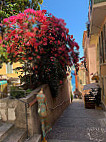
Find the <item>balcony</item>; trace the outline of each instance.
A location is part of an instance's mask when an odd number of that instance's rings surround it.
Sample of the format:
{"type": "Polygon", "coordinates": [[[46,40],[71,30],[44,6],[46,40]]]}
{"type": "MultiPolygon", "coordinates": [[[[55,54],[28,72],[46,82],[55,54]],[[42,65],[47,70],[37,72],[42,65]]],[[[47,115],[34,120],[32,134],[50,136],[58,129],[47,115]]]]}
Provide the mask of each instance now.
{"type": "Polygon", "coordinates": [[[104,21],[106,17],[106,0],[92,0],[91,9],[92,9],[91,13],[91,17],[90,26],[91,24],[90,29],[90,33],[91,35],[98,34],[104,21]]]}
{"type": "Polygon", "coordinates": [[[94,4],[105,2],[106,2],[106,0],[94,0],[94,4]]]}

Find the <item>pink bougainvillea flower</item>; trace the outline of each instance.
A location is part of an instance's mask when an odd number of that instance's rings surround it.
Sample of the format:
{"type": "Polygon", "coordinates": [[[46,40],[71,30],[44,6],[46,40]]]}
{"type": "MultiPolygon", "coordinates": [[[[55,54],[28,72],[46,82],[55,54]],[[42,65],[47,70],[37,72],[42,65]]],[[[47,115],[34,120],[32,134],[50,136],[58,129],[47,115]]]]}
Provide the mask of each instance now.
{"type": "Polygon", "coordinates": [[[47,42],[45,42],[42,44],[46,46],[47,44],[47,42]]]}
{"type": "Polygon", "coordinates": [[[8,22],[8,18],[6,18],[2,21],[5,23],[8,22]]]}
{"type": "Polygon", "coordinates": [[[24,57],[22,57],[22,60],[26,60],[26,58],[24,57]]]}
{"type": "Polygon", "coordinates": [[[73,39],[73,35],[70,35],[70,38],[73,39]]]}
{"type": "Polygon", "coordinates": [[[64,83],[62,82],[64,81],[60,80],[60,84],[64,83]]]}
{"type": "Polygon", "coordinates": [[[1,24],[0,22],[0,26],[3,26],[2,22],[1,24]]]}
{"type": "Polygon", "coordinates": [[[27,58],[30,60],[32,60],[32,58],[30,57],[27,58]]]}
{"type": "Polygon", "coordinates": [[[0,40],[0,44],[2,44],[2,40],[0,40]]]}
{"type": "Polygon", "coordinates": [[[53,41],[51,39],[49,43],[51,44],[53,41]]]}
{"type": "MultiPolygon", "coordinates": [[[[49,70],[50,68],[49,61],[52,65],[52,67],[56,65],[56,63],[60,64],[61,68],[62,68],[63,72],[66,72],[66,68],[67,66],[71,66],[73,65],[78,66],[77,62],[79,61],[78,56],[79,45],[75,42],[75,39],[73,39],[73,35],[69,35],[69,29],[65,28],[66,24],[64,20],[56,17],[51,14],[47,14],[47,10],[38,10],[36,11],[32,9],[28,8],[22,13],[20,13],[16,16],[12,16],[3,20],[3,26],[5,26],[6,30],[6,32],[4,36],[5,37],[3,43],[6,43],[4,49],[5,47],[8,53],[9,53],[8,58],[14,61],[28,62],[32,62],[32,70],[36,69],[35,74],[37,74],[40,66],[44,66],[39,63],[43,63],[45,60],[45,66],[46,64],[49,70]],[[37,66],[34,65],[38,64],[37,65],[37,66]]],[[[58,78],[60,79],[60,84],[62,84],[62,79],[58,78]]],[[[66,76],[66,74],[62,76],[66,76]]],[[[42,69],[41,72],[42,74],[42,69]]]]}
{"type": "Polygon", "coordinates": [[[48,11],[46,10],[42,10],[43,13],[46,13],[48,11]]]}
{"type": "Polygon", "coordinates": [[[69,33],[69,29],[66,29],[66,33],[68,34],[69,33]]]}
{"type": "Polygon", "coordinates": [[[46,39],[44,36],[43,41],[47,41],[47,37],[46,39]]]}
{"type": "Polygon", "coordinates": [[[62,37],[64,37],[64,33],[62,31],[62,37]]]}
{"type": "Polygon", "coordinates": [[[58,43],[60,46],[60,41],[58,39],[58,43]]]}
{"type": "Polygon", "coordinates": [[[40,56],[37,56],[37,59],[40,59],[40,56]]]}
{"type": "Polygon", "coordinates": [[[78,43],[75,42],[74,45],[75,46],[77,50],[79,50],[79,46],[78,43]]]}

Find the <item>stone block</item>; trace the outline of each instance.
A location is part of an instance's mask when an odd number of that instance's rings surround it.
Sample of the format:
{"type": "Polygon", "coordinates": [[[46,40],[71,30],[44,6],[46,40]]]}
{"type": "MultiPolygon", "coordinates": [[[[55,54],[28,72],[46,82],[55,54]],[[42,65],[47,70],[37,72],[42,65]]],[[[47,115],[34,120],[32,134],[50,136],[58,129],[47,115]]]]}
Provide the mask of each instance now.
{"type": "Polygon", "coordinates": [[[0,108],[6,108],[7,106],[7,104],[5,103],[0,103],[0,108]]]}
{"type": "Polygon", "coordinates": [[[15,108],[8,108],[8,120],[10,121],[14,121],[16,119],[15,112],[15,108]]]}
{"type": "Polygon", "coordinates": [[[5,109],[0,109],[1,118],[3,121],[7,121],[7,110],[5,109]]]}
{"type": "Polygon", "coordinates": [[[11,108],[16,108],[18,103],[18,101],[13,99],[9,99],[11,100],[8,100],[8,107],[11,108]]]}

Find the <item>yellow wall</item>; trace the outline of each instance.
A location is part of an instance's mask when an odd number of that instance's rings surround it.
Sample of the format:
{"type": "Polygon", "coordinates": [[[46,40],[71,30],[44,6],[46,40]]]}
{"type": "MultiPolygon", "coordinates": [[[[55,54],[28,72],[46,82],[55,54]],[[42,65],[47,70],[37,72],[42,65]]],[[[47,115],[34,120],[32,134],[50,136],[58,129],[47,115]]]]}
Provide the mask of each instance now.
{"type": "Polygon", "coordinates": [[[90,39],[90,45],[91,47],[93,43],[94,44],[97,46],[98,39],[98,35],[92,35],[90,39]]]}
{"type": "Polygon", "coordinates": [[[83,88],[86,83],[86,71],[84,67],[83,66],[81,67],[80,65],[78,73],[78,89],[81,93],[83,90],[83,88]],[[82,85],[81,83],[82,81],[82,85]],[[81,81],[81,82],[80,83],[80,81],[81,81]]]}
{"type": "Polygon", "coordinates": [[[92,35],[90,41],[91,48],[93,44],[95,45],[96,53],[96,67],[97,67],[96,69],[99,73],[98,65],[99,67],[99,64],[98,59],[99,61],[97,48],[98,41],[98,37],[99,39],[98,35],[92,35]]]}
{"type": "MultiPolygon", "coordinates": [[[[6,64],[4,63],[2,68],[0,70],[0,75],[7,75],[9,77],[17,77],[22,74],[20,72],[19,71],[17,75],[17,72],[16,74],[14,70],[12,71],[14,72],[10,74],[6,74],[6,64]]],[[[18,62],[17,63],[13,63],[13,68],[14,69],[17,67],[23,66],[18,62]]]]}
{"type": "Polygon", "coordinates": [[[6,64],[3,63],[3,65],[1,69],[0,70],[0,75],[5,74],[6,74],[6,64]]]}
{"type": "MultiPolygon", "coordinates": [[[[15,71],[12,72],[14,73],[8,74],[6,72],[6,64],[4,62],[3,65],[1,69],[0,70],[0,75],[6,75],[10,77],[17,77],[22,73],[17,73],[19,74],[15,73],[15,71]]],[[[18,62],[17,63],[13,63],[13,69],[15,69],[17,67],[23,66],[18,62]]],[[[1,35],[0,37],[0,41],[2,39],[1,35]]]]}

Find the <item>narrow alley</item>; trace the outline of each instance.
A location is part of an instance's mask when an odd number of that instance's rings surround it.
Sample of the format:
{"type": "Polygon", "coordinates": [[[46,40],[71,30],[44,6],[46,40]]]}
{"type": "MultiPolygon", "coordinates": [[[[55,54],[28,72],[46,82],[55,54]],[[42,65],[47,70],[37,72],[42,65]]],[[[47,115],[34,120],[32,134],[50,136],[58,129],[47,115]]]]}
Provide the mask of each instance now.
{"type": "Polygon", "coordinates": [[[47,138],[48,142],[106,142],[106,112],[102,110],[90,109],[86,109],[84,108],[84,104],[82,100],[74,99],[73,103],[64,111],[62,115],[55,124],[51,132],[49,134],[48,132],[47,138]]]}

